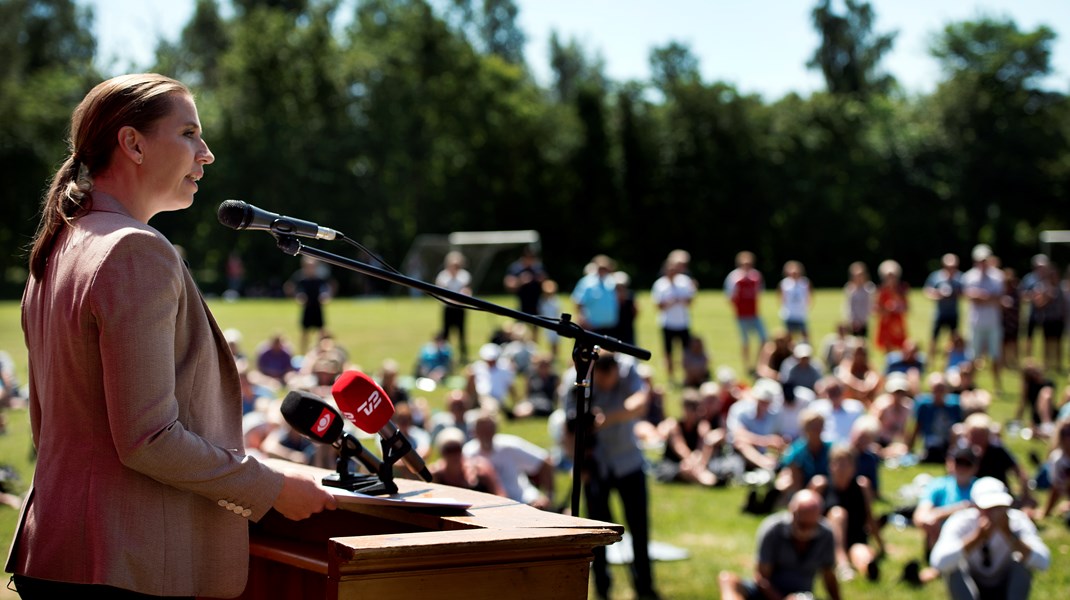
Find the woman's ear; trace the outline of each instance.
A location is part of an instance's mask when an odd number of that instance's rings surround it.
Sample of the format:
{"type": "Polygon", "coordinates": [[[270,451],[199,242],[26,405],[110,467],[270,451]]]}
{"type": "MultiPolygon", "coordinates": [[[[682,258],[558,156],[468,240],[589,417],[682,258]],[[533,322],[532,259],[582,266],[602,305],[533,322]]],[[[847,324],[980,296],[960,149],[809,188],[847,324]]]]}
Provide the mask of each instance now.
{"type": "Polygon", "coordinates": [[[133,127],[129,126],[122,126],[118,132],[118,147],[121,153],[134,163],[139,165],[143,163],[144,157],[142,150],[142,137],[139,131],[133,127]]]}

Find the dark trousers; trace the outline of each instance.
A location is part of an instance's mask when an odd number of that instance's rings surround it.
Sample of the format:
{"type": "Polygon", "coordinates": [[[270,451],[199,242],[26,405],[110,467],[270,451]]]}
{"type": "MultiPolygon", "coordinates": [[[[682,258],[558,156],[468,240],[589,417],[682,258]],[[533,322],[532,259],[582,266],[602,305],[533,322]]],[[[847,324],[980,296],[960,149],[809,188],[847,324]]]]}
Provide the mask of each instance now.
{"type": "MultiPolygon", "coordinates": [[[[624,508],[626,524],[632,539],[633,557],[631,568],[633,584],[638,595],[646,594],[653,591],[652,573],[649,551],[648,493],[645,473],[641,469],[623,476],[602,478],[591,472],[585,486],[589,518],[614,523],[610,508],[610,491],[617,490],[624,508]]],[[[596,588],[601,598],[607,596],[612,581],[607,562],[605,547],[599,546],[594,549],[593,570],[596,588]]]]}
{"type": "Polygon", "coordinates": [[[448,341],[451,331],[456,330],[458,338],[458,352],[463,363],[467,358],[467,350],[465,324],[466,309],[450,306],[446,306],[443,310],[443,325],[442,334],[448,341]]]}
{"type": "Polygon", "coordinates": [[[49,600],[60,598],[105,598],[109,600],[140,600],[160,597],[103,585],[68,583],[31,578],[16,574],[11,578],[20,597],[24,600],[42,599],[49,600]]]}

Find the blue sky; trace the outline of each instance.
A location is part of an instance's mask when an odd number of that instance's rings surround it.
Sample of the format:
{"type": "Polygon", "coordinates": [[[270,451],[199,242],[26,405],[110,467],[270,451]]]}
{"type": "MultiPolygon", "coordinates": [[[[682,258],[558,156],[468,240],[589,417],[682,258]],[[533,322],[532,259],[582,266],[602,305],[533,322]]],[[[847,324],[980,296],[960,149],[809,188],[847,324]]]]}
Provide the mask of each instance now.
{"type": "MultiPolygon", "coordinates": [[[[563,40],[576,39],[588,52],[602,57],[608,75],[612,80],[645,79],[649,76],[648,58],[651,48],[676,41],[688,44],[700,60],[704,81],[727,80],[745,93],[760,93],[767,99],[776,99],[791,91],[805,94],[823,87],[819,73],[804,66],[819,42],[809,18],[815,0],[519,0],[521,25],[528,37],[526,57],[539,82],[549,81],[548,40],[552,30],[563,40]]],[[[947,22],[987,15],[1013,18],[1021,29],[1032,29],[1044,23],[1060,34],[1053,47],[1054,74],[1045,85],[1070,93],[1070,6],[1066,0],[870,0],[877,16],[876,31],[899,31],[892,53],[883,64],[909,92],[930,92],[942,75],[927,50],[931,38],[947,22]]],[[[192,12],[195,0],[78,0],[95,7],[97,39],[104,70],[116,73],[150,65],[157,39],[176,39],[192,12]]]]}

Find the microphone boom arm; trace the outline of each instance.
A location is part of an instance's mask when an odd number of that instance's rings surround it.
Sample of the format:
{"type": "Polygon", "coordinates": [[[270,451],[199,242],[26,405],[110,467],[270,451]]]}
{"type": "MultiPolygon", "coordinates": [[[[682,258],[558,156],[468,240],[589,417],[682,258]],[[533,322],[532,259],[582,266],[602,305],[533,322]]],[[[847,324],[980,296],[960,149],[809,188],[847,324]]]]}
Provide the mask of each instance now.
{"type": "Polygon", "coordinates": [[[462,307],[491,313],[554,331],[560,336],[572,339],[585,348],[597,346],[604,350],[623,353],[645,361],[651,359],[651,352],[647,350],[605,335],[586,330],[571,320],[571,316],[565,312],[559,320],[533,315],[508,308],[394,272],[304,245],[296,236],[274,233],[281,251],[294,256],[305,255],[342,268],[417,290],[462,307]]]}
{"type": "MultiPolygon", "coordinates": [[[[572,321],[569,314],[563,313],[558,320],[517,311],[391,271],[304,245],[296,236],[273,232],[280,250],[291,255],[306,255],[336,266],[424,292],[424,293],[467,309],[479,310],[520,321],[556,332],[560,336],[574,340],[573,356],[577,365],[577,379],[573,390],[576,406],[577,433],[574,437],[571,514],[580,515],[580,490],[582,486],[586,437],[580,429],[589,417],[591,393],[594,381],[592,365],[600,349],[626,354],[645,361],[651,359],[651,352],[611,337],[589,331],[572,321]]],[[[397,457],[388,460],[388,443],[385,436],[382,440],[383,450],[383,471],[390,471],[397,457]]]]}

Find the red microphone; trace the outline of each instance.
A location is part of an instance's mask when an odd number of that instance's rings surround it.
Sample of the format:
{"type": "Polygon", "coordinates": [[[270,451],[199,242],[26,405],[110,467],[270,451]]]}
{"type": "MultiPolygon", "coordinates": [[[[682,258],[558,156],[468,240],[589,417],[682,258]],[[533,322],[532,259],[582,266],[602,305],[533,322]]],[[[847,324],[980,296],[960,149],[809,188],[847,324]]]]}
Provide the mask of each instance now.
{"type": "Polygon", "coordinates": [[[336,380],[332,387],[333,397],[342,414],[364,432],[371,433],[378,433],[383,442],[383,462],[393,462],[399,458],[403,460],[410,471],[429,483],[432,477],[423,460],[415,451],[411,442],[390,419],[395,412],[393,404],[381,386],[366,374],[355,370],[350,370],[342,373],[336,380]]]}

